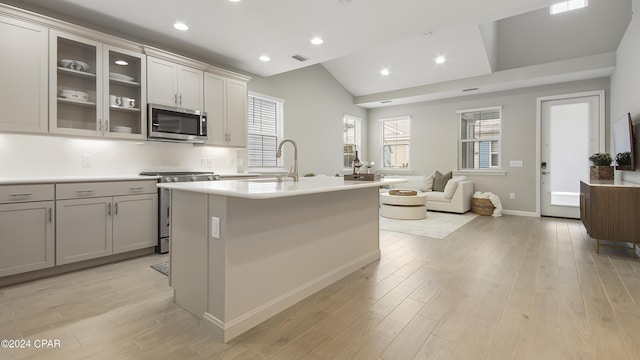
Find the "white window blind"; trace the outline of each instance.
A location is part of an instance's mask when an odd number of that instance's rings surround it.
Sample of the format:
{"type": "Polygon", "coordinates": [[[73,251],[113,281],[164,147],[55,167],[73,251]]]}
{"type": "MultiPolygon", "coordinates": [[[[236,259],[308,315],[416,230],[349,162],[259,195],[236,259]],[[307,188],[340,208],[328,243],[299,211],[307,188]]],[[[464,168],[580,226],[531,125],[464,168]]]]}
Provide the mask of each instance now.
{"type": "Polygon", "coordinates": [[[277,101],[260,97],[249,95],[248,100],[248,167],[274,167],[278,166],[278,160],[276,154],[279,138],[281,131],[279,118],[283,115],[280,114],[282,107],[277,101]]]}
{"type": "Polygon", "coordinates": [[[383,168],[408,168],[410,157],[410,116],[402,117],[381,120],[382,126],[383,168]]]}
{"type": "Polygon", "coordinates": [[[460,169],[496,169],[500,168],[501,149],[501,108],[489,108],[477,110],[465,110],[459,111],[461,126],[461,160],[460,169]]]}

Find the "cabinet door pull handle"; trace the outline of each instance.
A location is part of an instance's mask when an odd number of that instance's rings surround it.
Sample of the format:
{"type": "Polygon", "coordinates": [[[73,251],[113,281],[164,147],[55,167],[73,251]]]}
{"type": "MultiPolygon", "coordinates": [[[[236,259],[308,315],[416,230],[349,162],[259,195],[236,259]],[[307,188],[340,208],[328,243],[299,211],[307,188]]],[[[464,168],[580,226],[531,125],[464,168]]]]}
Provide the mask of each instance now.
{"type": "Polygon", "coordinates": [[[52,220],[52,208],[49,208],[48,211],[48,220],[51,224],[52,220]]]}
{"type": "Polygon", "coordinates": [[[108,216],[111,216],[111,203],[108,203],[108,216]]]}
{"type": "Polygon", "coordinates": [[[116,201],[115,206],[115,215],[118,215],[118,204],[116,201]]]}
{"type": "Polygon", "coordinates": [[[10,193],[11,198],[12,197],[26,196],[30,196],[33,194],[31,193],[10,193]]]}
{"type": "Polygon", "coordinates": [[[178,96],[177,92],[174,96],[174,103],[177,105],[175,106],[179,106],[178,96]]]}
{"type": "Polygon", "coordinates": [[[181,108],[182,106],[182,94],[180,94],[179,97],[179,102],[181,108]]]}

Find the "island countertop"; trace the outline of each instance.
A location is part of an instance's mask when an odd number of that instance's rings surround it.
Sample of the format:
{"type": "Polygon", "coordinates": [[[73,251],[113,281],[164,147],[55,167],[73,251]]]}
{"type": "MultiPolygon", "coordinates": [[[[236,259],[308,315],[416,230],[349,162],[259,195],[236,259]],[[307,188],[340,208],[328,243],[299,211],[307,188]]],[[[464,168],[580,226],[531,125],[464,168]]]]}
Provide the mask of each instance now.
{"type": "Polygon", "coordinates": [[[160,183],[157,187],[200,193],[220,195],[253,199],[267,199],[310,194],[383,186],[391,184],[406,182],[406,179],[385,179],[374,181],[355,181],[345,180],[341,177],[318,176],[320,177],[303,177],[297,183],[285,178],[280,184],[275,178],[261,178],[233,180],[169,183],[160,183]]]}

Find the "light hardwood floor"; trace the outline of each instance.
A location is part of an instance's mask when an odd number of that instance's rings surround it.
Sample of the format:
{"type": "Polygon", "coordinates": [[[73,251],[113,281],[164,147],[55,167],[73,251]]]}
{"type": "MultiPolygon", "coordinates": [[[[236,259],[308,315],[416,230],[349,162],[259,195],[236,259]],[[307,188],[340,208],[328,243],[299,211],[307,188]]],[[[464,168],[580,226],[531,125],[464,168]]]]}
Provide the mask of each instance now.
{"type": "Polygon", "coordinates": [[[617,249],[604,249],[600,255],[594,253],[594,244],[578,221],[557,219],[508,216],[497,218],[480,216],[444,240],[381,231],[381,259],[327,288],[226,344],[215,341],[199,325],[195,318],[174,304],[166,277],[148,267],[164,260],[166,256],[154,255],[0,289],[0,339],[27,339],[32,341],[32,348],[17,350],[0,349],[0,359],[309,359],[635,359],[640,358],[640,262],[617,249]],[[58,349],[35,349],[34,339],[59,339],[63,347],[58,349]]]}

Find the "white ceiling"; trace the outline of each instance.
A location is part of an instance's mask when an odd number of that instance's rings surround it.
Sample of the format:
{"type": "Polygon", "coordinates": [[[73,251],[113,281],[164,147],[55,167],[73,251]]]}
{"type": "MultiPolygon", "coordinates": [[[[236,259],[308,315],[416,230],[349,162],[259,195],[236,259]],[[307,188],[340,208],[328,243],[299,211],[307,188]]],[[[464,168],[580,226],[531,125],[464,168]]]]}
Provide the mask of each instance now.
{"type": "MultiPolygon", "coordinates": [[[[497,20],[526,13],[549,6],[554,0],[306,0],[244,0],[237,2],[214,0],[5,0],[5,2],[48,14],[87,26],[197,58],[261,76],[270,76],[319,63],[326,67],[341,84],[355,96],[363,96],[487,75],[495,72],[497,31],[482,33],[482,26],[495,26],[497,20]],[[177,21],[185,22],[192,28],[186,32],[179,32],[171,25],[177,21]],[[326,41],[322,46],[313,45],[308,41],[315,36],[320,36],[326,41]],[[433,60],[438,55],[446,55],[447,63],[437,66],[433,60]],[[298,53],[309,58],[307,62],[299,62],[290,57],[298,53]],[[388,67],[391,73],[387,78],[379,74],[382,67],[388,67]],[[269,55],[271,62],[260,62],[259,55],[269,55]]],[[[626,2],[631,0],[590,0],[591,3],[626,2]]]]}

